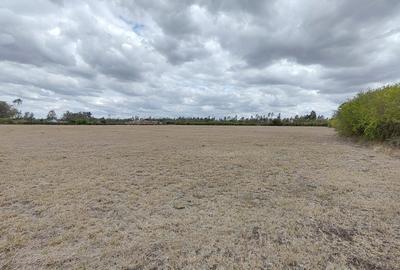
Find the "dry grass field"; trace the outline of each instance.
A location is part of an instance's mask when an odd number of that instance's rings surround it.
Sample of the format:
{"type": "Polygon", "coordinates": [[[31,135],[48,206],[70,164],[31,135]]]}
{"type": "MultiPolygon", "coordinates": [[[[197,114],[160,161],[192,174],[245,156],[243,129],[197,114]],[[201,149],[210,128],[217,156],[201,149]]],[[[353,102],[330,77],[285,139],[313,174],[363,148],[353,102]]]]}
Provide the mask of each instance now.
{"type": "Polygon", "coordinates": [[[184,126],[0,126],[0,269],[400,269],[400,159],[380,151],[339,140],[332,129],[292,127],[206,127],[184,126]]]}

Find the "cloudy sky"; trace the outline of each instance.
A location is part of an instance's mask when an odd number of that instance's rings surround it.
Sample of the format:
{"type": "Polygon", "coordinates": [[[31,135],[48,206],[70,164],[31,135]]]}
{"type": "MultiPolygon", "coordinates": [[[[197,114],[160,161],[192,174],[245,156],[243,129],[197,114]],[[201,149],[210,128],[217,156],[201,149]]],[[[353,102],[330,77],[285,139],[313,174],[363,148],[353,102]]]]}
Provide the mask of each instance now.
{"type": "Polygon", "coordinates": [[[79,111],[91,111],[97,116],[128,117],[133,115],[174,116],[208,116],[265,114],[273,112],[289,115],[302,114],[313,109],[322,114],[330,115],[337,105],[360,90],[400,81],[400,0],[272,0],[268,1],[236,0],[135,0],[0,0],[0,100],[11,101],[18,97],[24,100],[21,109],[43,117],[52,108],[60,114],[66,110],[79,111]]]}

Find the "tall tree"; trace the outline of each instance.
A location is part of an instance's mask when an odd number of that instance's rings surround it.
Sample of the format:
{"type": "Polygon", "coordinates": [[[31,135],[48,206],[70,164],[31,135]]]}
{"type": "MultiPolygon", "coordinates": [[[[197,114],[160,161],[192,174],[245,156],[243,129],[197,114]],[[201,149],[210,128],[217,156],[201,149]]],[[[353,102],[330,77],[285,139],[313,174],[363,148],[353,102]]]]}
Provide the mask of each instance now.
{"type": "Polygon", "coordinates": [[[50,110],[47,115],[47,120],[51,121],[52,120],[57,120],[57,116],[55,111],[54,110],[50,110]]]}
{"type": "Polygon", "coordinates": [[[23,100],[19,98],[18,98],[14,100],[13,99],[13,104],[18,106],[22,104],[23,102],[23,100]]]}
{"type": "Polygon", "coordinates": [[[317,119],[317,115],[315,111],[314,110],[310,112],[309,119],[312,120],[316,120],[317,119]]]}
{"type": "Polygon", "coordinates": [[[3,101],[0,101],[0,118],[11,118],[15,117],[18,113],[18,109],[17,111],[13,106],[11,106],[7,103],[3,101]]]}

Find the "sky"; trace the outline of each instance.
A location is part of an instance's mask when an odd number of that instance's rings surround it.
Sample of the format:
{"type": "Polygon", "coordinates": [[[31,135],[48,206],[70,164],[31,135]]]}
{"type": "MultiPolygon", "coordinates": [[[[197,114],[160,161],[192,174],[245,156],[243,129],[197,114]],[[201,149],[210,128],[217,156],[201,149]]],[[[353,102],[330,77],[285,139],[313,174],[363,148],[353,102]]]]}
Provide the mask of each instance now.
{"type": "Polygon", "coordinates": [[[23,99],[21,111],[30,111],[41,118],[54,108],[60,117],[64,111],[90,111],[96,116],[115,117],[146,116],[213,116],[217,117],[233,115],[246,116],[271,112],[292,116],[314,110],[329,117],[340,104],[360,91],[400,81],[400,0],[272,0],[268,1],[238,0],[125,0],[0,0],[0,99],[9,102],[17,98],[23,99]]]}

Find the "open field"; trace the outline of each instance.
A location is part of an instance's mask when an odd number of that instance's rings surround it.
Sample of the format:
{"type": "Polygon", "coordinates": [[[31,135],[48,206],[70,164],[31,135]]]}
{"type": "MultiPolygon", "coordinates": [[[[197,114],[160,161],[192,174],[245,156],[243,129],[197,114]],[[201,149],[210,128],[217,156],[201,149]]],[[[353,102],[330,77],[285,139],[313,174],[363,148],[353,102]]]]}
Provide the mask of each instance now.
{"type": "Polygon", "coordinates": [[[291,127],[216,127],[170,126],[0,126],[0,269],[400,269],[400,159],[381,152],[340,141],[332,129],[291,127]]]}

